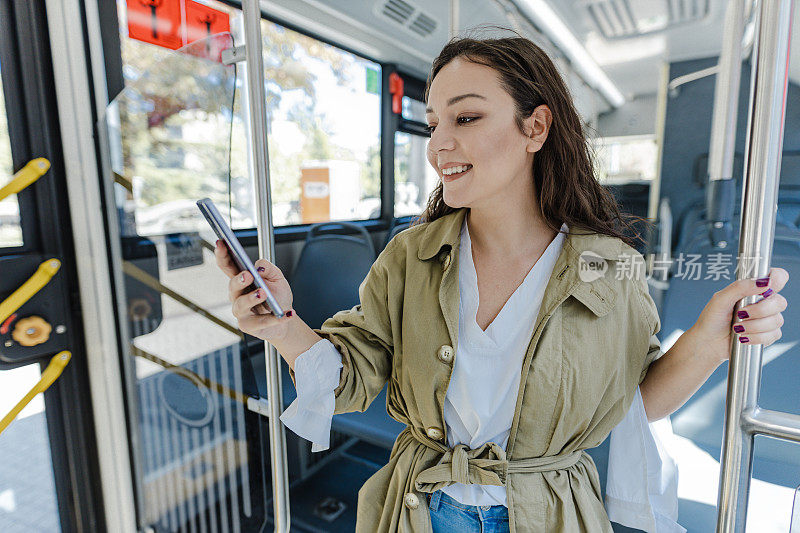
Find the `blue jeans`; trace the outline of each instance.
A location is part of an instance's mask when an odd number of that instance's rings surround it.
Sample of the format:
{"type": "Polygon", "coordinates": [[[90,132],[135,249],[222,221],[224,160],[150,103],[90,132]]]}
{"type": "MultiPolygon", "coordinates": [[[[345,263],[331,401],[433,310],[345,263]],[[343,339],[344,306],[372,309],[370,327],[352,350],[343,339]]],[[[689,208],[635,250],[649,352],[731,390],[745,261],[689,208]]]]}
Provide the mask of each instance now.
{"type": "Polygon", "coordinates": [[[428,495],[428,503],[434,533],[449,533],[453,532],[466,533],[509,533],[509,528],[508,508],[502,505],[490,506],[466,506],[439,490],[428,495]]]}

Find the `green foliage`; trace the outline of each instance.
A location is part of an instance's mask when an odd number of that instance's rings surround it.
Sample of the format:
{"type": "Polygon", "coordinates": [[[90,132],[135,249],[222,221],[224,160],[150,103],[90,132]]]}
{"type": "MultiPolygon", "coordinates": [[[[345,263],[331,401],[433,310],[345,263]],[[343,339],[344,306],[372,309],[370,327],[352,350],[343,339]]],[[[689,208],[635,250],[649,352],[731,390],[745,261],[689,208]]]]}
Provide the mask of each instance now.
{"type": "MultiPolygon", "coordinates": [[[[126,75],[135,79],[119,100],[121,168],[115,170],[122,175],[143,184],[138,198],[139,206],[154,205],[181,198],[195,198],[228,193],[228,179],[237,183],[247,179],[247,138],[242,113],[241,91],[234,90],[247,82],[241,78],[234,83],[234,69],[180,52],[171,52],[149,44],[123,38],[122,52],[126,75]]],[[[296,202],[300,197],[300,168],[305,160],[357,159],[352,150],[334,144],[324,116],[316,110],[315,76],[312,67],[319,62],[328,67],[339,85],[349,85],[354,58],[333,47],[266,21],[262,21],[263,53],[265,67],[267,112],[271,118],[280,113],[300,128],[307,139],[300,153],[283,153],[270,142],[269,151],[272,195],[275,203],[296,202]],[[300,98],[294,92],[291,107],[281,106],[283,96],[289,91],[301,91],[300,98]]],[[[379,197],[380,179],[380,153],[378,145],[370,152],[368,164],[362,168],[362,188],[365,196],[379,197]]],[[[252,206],[252,198],[239,198],[240,202],[252,206]]]]}

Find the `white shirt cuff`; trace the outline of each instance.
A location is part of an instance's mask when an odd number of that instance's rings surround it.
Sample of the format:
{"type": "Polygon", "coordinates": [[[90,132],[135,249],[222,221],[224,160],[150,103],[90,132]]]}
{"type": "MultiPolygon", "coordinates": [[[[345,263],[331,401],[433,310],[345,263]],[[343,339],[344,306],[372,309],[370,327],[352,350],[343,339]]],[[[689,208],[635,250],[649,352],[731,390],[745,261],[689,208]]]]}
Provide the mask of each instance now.
{"type": "Polygon", "coordinates": [[[606,492],[606,509],[610,520],[625,526],[642,530],[648,533],[685,533],[686,529],[677,523],[678,512],[678,471],[674,461],[667,452],[659,436],[666,437],[672,432],[669,417],[648,424],[640,390],[638,389],[627,416],[611,431],[606,492]]]}
{"type": "Polygon", "coordinates": [[[340,381],[340,370],[343,366],[340,353],[330,341],[322,339],[296,358],[294,368],[297,397],[286,409],[280,417],[285,426],[301,437],[312,442],[312,452],[322,451],[330,448],[330,434],[331,422],[335,407],[335,397],[334,392],[340,381]]]}

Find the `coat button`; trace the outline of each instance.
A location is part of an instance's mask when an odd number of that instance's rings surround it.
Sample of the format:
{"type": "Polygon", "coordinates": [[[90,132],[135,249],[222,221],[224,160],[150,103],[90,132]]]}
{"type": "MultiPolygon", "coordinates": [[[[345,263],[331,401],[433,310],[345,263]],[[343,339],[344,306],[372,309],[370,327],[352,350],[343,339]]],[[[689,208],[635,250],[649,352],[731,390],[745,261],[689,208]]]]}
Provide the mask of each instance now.
{"type": "Polygon", "coordinates": [[[448,345],[443,345],[438,351],[438,357],[442,362],[446,363],[450,363],[453,359],[454,351],[452,347],[448,345]]]}
{"type": "Polygon", "coordinates": [[[432,427],[427,430],[427,434],[429,438],[436,441],[440,440],[443,436],[442,432],[438,428],[432,427]]]}
{"type": "Polygon", "coordinates": [[[411,493],[406,493],[404,497],[404,501],[406,506],[410,509],[416,509],[419,505],[419,499],[415,494],[411,493]]]}

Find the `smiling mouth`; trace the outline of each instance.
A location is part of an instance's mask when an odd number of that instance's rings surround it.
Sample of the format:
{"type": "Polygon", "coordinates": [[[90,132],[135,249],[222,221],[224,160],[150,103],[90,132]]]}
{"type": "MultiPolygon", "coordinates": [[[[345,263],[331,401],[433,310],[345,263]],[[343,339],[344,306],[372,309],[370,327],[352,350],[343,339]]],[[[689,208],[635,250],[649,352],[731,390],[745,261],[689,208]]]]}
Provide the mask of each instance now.
{"type": "Polygon", "coordinates": [[[473,167],[473,166],[469,164],[467,165],[463,165],[459,167],[451,167],[442,171],[442,177],[443,181],[452,181],[459,178],[469,172],[473,167]]]}

